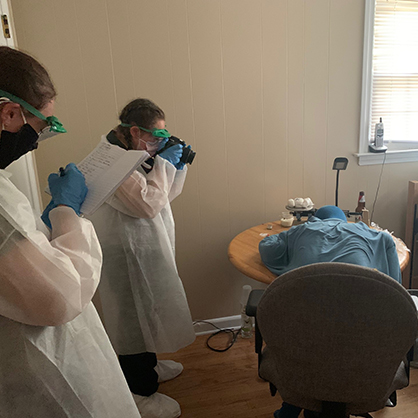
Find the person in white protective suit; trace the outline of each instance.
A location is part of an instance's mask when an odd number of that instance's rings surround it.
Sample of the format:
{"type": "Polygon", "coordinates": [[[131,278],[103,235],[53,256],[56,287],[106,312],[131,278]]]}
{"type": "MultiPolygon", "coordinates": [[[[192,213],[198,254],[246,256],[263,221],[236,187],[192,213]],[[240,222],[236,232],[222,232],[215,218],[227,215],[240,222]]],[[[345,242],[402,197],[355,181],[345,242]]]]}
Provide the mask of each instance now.
{"type": "Polygon", "coordinates": [[[170,135],[165,128],[165,116],[163,111],[148,99],[136,99],[125,106],[120,115],[121,124],[106,136],[107,140],[126,149],[145,150],[152,156],[120,186],[114,195],[91,216],[102,246],[104,259],[101,282],[99,288],[106,329],[120,361],[121,366],[141,414],[145,418],[168,418],[181,416],[180,406],[175,400],[157,392],[159,382],[171,379],[179,375],[183,369],[182,364],[171,361],[157,361],[156,354],[173,352],[192,343],[195,337],[192,321],[183,286],[177,270],[175,261],[174,222],[170,202],[181,193],[188,168],[180,161],[184,145],[174,145],[155,155],[167,142],[170,135]]]}
{"type": "Polygon", "coordinates": [[[0,119],[1,123],[0,144],[0,418],[113,418],[117,417],[140,418],[140,414],[127,385],[114,352],[91,300],[99,281],[102,258],[101,250],[92,224],[77,215],[87,192],[83,175],[70,163],[60,175],[53,174],[48,178],[52,199],[41,218],[52,228],[45,227],[39,216],[35,216],[28,200],[12,183],[6,170],[9,164],[37,146],[40,140],[66,130],[53,115],[55,90],[47,72],[37,61],[25,53],[5,47],[0,47],[0,119]]]}

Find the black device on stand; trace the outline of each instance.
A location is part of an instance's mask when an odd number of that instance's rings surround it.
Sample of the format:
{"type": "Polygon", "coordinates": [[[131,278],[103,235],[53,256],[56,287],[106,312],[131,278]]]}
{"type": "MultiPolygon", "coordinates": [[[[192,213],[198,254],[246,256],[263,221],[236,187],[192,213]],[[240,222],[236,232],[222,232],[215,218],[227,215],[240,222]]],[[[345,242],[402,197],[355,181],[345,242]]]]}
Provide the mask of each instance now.
{"type": "Polygon", "coordinates": [[[335,206],[339,207],[338,206],[338,196],[339,178],[339,174],[340,170],[346,170],[348,163],[348,159],[345,157],[338,157],[334,159],[332,170],[337,170],[336,179],[335,201],[335,206]]]}

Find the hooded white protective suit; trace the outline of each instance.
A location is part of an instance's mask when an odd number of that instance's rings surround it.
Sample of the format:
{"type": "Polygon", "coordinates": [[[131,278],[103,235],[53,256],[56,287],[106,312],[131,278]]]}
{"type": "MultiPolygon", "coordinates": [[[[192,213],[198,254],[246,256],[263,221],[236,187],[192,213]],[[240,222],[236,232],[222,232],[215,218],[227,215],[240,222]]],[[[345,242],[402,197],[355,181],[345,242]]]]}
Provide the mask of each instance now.
{"type": "Polygon", "coordinates": [[[98,284],[101,264],[101,251],[94,229],[89,221],[79,218],[71,208],[59,207],[51,210],[52,238],[43,223],[34,216],[28,200],[10,181],[7,171],[0,170],[0,418],[30,417],[37,418],[111,418],[118,417],[141,418],[119,366],[117,359],[95,309],[90,301],[98,284]]]}
{"type": "Polygon", "coordinates": [[[191,317],[184,290],[175,262],[174,222],[170,202],[181,193],[187,172],[187,167],[179,171],[170,163],[159,156],[155,156],[153,170],[147,174],[141,167],[130,176],[118,189],[115,194],[90,217],[93,222],[101,244],[104,258],[101,282],[99,288],[106,328],[116,352],[121,355],[136,354],[144,352],[162,353],[173,352],[192,343],[195,338],[191,317]]]}

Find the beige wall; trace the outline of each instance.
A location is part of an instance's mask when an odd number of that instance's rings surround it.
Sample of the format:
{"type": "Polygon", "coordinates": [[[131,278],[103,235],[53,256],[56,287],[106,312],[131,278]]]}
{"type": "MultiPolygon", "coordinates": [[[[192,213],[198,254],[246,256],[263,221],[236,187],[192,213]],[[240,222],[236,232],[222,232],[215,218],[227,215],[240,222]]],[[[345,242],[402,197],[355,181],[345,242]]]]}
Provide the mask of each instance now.
{"type": "MultiPolygon", "coordinates": [[[[359,190],[364,190],[371,210],[381,166],[359,167],[353,153],[358,151],[364,7],[363,0],[32,0],[12,0],[19,46],[37,56],[50,70],[59,92],[57,114],[70,133],[41,145],[36,154],[42,190],[50,172],[71,161],[78,162],[95,146],[101,136],[117,123],[117,113],[130,99],[140,96],[155,100],[166,112],[168,129],[192,145],[198,156],[191,167],[184,193],[173,204],[177,226],[177,258],[194,319],[211,318],[238,314],[240,290],[243,284],[262,286],[238,273],[227,260],[227,247],[232,237],[248,227],[279,218],[289,197],[310,196],[317,206],[334,203],[335,171],[330,170],[335,156],[347,156],[350,161],[348,169],[340,175],[340,208],[355,210],[359,190]]],[[[374,218],[381,225],[403,237],[408,179],[416,179],[417,163],[386,165],[374,218]]]]}

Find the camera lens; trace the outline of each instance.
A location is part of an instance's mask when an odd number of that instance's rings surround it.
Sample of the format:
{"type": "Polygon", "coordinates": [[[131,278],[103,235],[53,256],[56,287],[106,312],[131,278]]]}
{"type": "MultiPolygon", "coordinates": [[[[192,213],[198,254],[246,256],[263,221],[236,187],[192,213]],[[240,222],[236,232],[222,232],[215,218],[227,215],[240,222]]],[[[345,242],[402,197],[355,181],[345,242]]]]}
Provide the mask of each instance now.
{"type": "Polygon", "coordinates": [[[157,152],[157,154],[159,154],[165,150],[176,144],[181,144],[183,147],[182,157],[181,157],[180,161],[186,164],[191,164],[196,156],[196,152],[195,152],[190,148],[186,147],[186,143],[182,140],[181,139],[174,136],[171,136],[168,140],[164,147],[157,152]]]}
{"type": "Polygon", "coordinates": [[[185,147],[184,146],[182,156],[180,160],[182,162],[186,164],[192,164],[196,154],[192,149],[185,147]]]}

